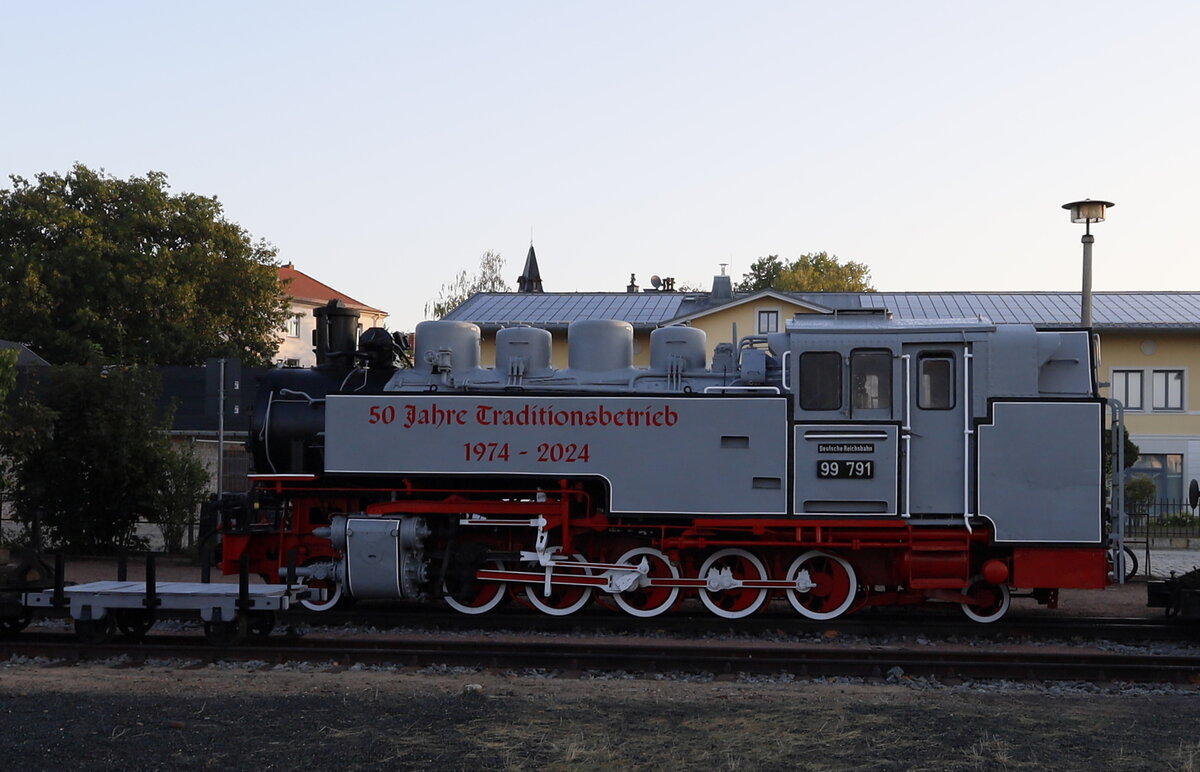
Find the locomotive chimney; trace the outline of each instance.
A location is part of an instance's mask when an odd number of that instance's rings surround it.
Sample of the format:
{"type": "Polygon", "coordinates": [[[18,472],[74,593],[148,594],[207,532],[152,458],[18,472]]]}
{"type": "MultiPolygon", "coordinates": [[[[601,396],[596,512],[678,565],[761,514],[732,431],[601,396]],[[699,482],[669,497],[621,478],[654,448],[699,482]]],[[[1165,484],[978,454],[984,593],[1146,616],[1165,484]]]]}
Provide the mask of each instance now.
{"type": "Polygon", "coordinates": [[[313,313],[316,318],[316,328],[313,333],[317,367],[329,367],[341,369],[350,369],[353,364],[353,359],[357,344],[357,331],[360,315],[359,311],[348,307],[343,301],[334,299],[328,302],[325,306],[315,309],[313,313]]]}

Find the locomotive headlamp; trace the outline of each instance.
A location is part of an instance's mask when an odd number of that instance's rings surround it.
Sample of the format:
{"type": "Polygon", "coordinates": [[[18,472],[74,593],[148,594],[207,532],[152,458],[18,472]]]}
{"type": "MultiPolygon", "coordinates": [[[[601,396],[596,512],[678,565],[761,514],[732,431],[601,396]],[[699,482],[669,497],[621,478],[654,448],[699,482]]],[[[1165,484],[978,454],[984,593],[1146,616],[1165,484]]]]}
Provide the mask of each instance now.
{"type": "Polygon", "coordinates": [[[1090,224],[1094,222],[1103,222],[1107,208],[1115,206],[1112,202],[1086,199],[1065,204],[1061,207],[1070,211],[1072,223],[1085,223],[1085,234],[1082,238],[1083,250],[1083,276],[1081,298],[1081,326],[1088,328],[1092,327],[1092,245],[1095,239],[1090,233],[1090,224]]]}

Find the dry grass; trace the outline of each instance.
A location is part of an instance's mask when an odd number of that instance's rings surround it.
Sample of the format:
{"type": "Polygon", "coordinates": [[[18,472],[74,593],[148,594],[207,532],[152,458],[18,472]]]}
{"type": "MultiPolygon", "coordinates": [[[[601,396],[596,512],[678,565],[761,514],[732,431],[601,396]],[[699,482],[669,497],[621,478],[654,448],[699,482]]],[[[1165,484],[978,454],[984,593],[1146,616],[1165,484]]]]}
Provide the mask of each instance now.
{"type": "Polygon", "coordinates": [[[384,673],[236,673],[172,669],[32,668],[6,669],[0,682],[0,734],[25,769],[55,768],[64,757],[95,769],[258,768],[578,770],[887,770],[937,772],[967,770],[1163,770],[1200,772],[1200,745],[1195,738],[1195,696],[1049,696],[1028,692],[921,691],[888,685],[687,683],[663,681],[535,680],[480,674],[470,677],[482,690],[464,692],[461,677],[384,673]]]}

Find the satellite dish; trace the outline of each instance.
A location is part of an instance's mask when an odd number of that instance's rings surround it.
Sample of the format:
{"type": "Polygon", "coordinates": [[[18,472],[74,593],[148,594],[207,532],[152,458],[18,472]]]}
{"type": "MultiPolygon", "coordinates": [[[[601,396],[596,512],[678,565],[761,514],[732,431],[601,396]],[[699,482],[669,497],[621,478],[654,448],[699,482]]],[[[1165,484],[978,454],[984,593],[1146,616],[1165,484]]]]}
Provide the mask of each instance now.
{"type": "Polygon", "coordinates": [[[652,275],[650,279],[651,284],[657,289],[661,287],[662,283],[661,278],[657,275],[652,275]]]}
{"type": "Polygon", "coordinates": [[[1200,503],[1200,484],[1194,479],[1190,481],[1189,492],[1189,504],[1191,509],[1196,509],[1198,503],[1200,503]]]}

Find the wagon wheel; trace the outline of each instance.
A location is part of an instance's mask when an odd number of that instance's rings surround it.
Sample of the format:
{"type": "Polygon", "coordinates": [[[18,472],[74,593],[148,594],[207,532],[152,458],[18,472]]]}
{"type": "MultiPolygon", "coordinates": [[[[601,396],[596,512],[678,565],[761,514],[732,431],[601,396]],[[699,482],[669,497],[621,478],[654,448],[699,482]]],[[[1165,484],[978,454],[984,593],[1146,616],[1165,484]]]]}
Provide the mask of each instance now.
{"type": "Polygon", "coordinates": [[[242,643],[245,639],[249,630],[247,619],[244,614],[240,614],[232,621],[204,621],[204,631],[206,639],[214,646],[232,646],[242,643]]]}
{"type": "MultiPolygon", "coordinates": [[[[483,614],[505,603],[510,598],[507,582],[485,581],[472,578],[457,598],[444,587],[444,600],[448,606],[461,613],[474,615],[483,614]]],[[[504,570],[504,564],[498,560],[493,560],[483,564],[492,570],[504,570]]]]}
{"type": "Polygon", "coordinates": [[[276,622],[274,613],[270,611],[253,611],[248,612],[247,625],[247,632],[255,638],[265,638],[269,636],[274,629],[276,622]]]}
{"type": "Polygon", "coordinates": [[[27,627],[30,623],[32,619],[32,613],[30,609],[23,609],[18,616],[10,616],[0,617],[0,637],[11,635],[18,633],[27,627]]]}
{"type": "MultiPolygon", "coordinates": [[[[592,600],[593,590],[592,586],[569,585],[551,585],[548,596],[542,583],[534,584],[525,584],[525,599],[536,609],[553,616],[566,616],[583,608],[592,600]]],[[[568,561],[561,561],[569,565],[572,562],[584,562],[584,557],[577,553],[568,561]]],[[[579,568],[574,575],[592,575],[591,568],[579,568]]]]}
{"type": "MultiPolygon", "coordinates": [[[[680,587],[654,587],[639,584],[631,589],[611,596],[613,600],[620,609],[633,616],[645,618],[654,617],[667,611],[675,605],[680,595],[680,587]]],[[[638,565],[645,559],[649,569],[648,577],[678,579],[679,571],[661,551],[647,547],[640,547],[628,551],[617,560],[616,564],[638,565]]]]}
{"type": "Polygon", "coordinates": [[[140,609],[120,609],[113,612],[115,623],[118,629],[127,640],[137,641],[142,639],[154,624],[154,618],[148,610],[140,609]]]}
{"type": "Polygon", "coordinates": [[[981,623],[992,623],[1002,618],[1010,608],[1010,592],[1007,585],[994,585],[981,581],[973,583],[965,594],[977,601],[977,604],[960,603],[963,612],[969,619],[981,623]]]}
{"type": "Polygon", "coordinates": [[[93,645],[109,642],[115,634],[116,626],[114,622],[113,615],[109,614],[99,619],[84,620],[76,619],[74,626],[77,637],[84,643],[93,645]]]}
{"type": "Polygon", "coordinates": [[[816,620],[827,620],[835,618],[846,612],[854,602],[857,590],[856,574],[849,562],[838,556],[818,551],[809,551],[799,556],[788,569],[787,580],[797,586],[787,589],[787,598],[795,610],[805,617],[816,620]]]}
{"type": "Polygon", "coordinates": [[[741,549],[731,548],[718,551],[709,556],[700,568],[700,578],[708,581],[708,586],[699,590],[700,599],[708,609],[718,616],[730,619],[743,618],[759,610],[768,599],[769,590],[726,586],[729,580],[767,580],[767,572],[761,560],[749,552],[741,549]]]}

